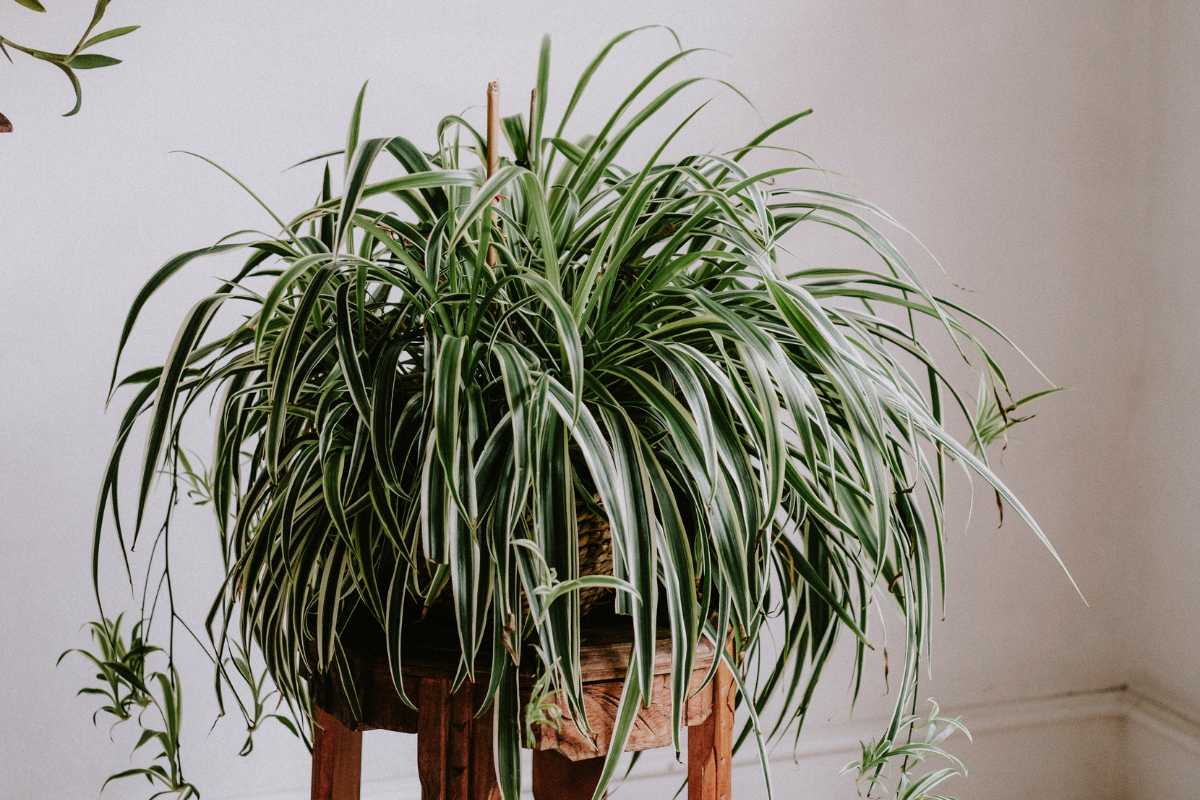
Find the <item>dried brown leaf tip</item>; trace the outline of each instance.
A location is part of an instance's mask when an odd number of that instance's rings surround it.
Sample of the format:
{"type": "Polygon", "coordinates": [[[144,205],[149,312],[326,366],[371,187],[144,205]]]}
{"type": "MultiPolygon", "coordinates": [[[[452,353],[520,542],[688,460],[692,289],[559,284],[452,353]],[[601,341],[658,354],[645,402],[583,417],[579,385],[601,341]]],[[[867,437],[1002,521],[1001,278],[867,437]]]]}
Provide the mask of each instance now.
{"type": "Polygon", "coordinates": [[[8,118],[1,113],[0,114],[0,133],[7,133],[12,132],[13,128],[12,124],[8,118]]]}

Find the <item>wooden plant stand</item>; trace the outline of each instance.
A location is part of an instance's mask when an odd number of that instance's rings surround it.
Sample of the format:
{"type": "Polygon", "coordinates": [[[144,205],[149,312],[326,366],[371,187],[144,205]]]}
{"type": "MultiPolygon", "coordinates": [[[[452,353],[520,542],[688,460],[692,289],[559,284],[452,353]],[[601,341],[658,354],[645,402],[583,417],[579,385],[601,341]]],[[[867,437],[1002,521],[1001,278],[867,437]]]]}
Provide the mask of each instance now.
{"type": "MultiPolygon", "coordinates": [[[[422,800],[499,800],[493,765],[491,712],[475,718],[484,685],[464,683],[456,693],[451,691],[456,662],[451,647],[441,651],[425,646],[404,668],[405,691],[420,709],[415,712],[401,701],[391,681],[386,658],[378,655],[350,659],[360,705],[359,719],[354,718],[340,692],[329,681],[314,687],[314,744],[312,760],[312,800],[358,800],[360,796],[362,733],[367,730],[386,730],[417,734],[418,766],[422,800]]],[[[616,629],[589,631],[581,648],[584,701],[596,743],[582,736],[566,718],[558,730],[544,727],[536,733],[532,779],[534,800],[589,800],[598,782],[609,741],[632,647],[616,629]]],[[[690,697],[686,709],[689,800],[729,800],[731,793],[731,759],[735,690],[728,668],[722,665],[709,685],[700,686],[715,657],[711,644],[703,640],[696,654],[690,697]]],[[[671,746],[669,676],[671,659],[669,638],[657,641],[653,703],[639,712],[625,750],[640,751],[671,746]]]]}

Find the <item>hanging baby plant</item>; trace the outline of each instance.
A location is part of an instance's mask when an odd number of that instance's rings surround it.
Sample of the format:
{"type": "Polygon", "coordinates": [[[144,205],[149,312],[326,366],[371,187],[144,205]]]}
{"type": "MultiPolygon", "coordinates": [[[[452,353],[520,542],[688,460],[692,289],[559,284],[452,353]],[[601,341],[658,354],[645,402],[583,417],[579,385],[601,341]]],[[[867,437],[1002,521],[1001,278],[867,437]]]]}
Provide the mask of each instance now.
{"type": "MultiPolygon", "coordinates": [[[[180,647],[204,647],[224,706],[242,711],[251,729],[277,718],[307,736],[310,681],[338,670],[365,635],[388,651],[397,676],[413,651],[406,630],[441,619],[457,644],[463,677],[487,686],[484,708],[495,717],[500,786],[512,797],[526,720],[540,705],[519,701],[527,675],[566,702],[568,725],[582,707],[579,640],[596,614],[618,615],[633,644],[623,704],[649,703],[657,630],[668,629],[673,651],[670,691],[676,746],[697,641],[727,643],[750,743],[799,730],[835,643],[847,639],[855,654],[848,679],[857,687],[870,649],[883,649],[872,605],[889,605],[904,619],[900,645],[892,635],[893,715],[857,766],[867,782],[877,781],[887,763],[908,765],[900,781],[912,798],[942,783],[910,774],[957,723],[914,715],[919,668],[944,576],[943,538],[949,464],[977,477],[1057,556],[1031,514],[988,466],[985,447],[1028,410],[984,340],[1011,347],[1003,334],[953,300],[930,293],[890,237],[896,224],[870,204],[826,188],[828,179],[790,146],[808,111],[791,114],[727,151],[676,155],[680,132],[705,125],[705,107],[691,104],[696,89],[727,90],[720,80],[675,75],[695,49],[672,50],[585,136],[569,126],[599,69],[633,30],[608,42],[551,114],[549,42],[542,44],[531,114],[502,120],[507,152],[489,177],[485,137],[463,116],[446,116],[429,139],[359,138],[360,94],[344,149],[309,160],[325,166],[315,202],[290,218],[270,214],[273,234],[237,232],[168,260],[137,294],[121,331],[112,389],[129,398],[101,486],[94,558],[111,551],[139,593],[136,637],[153,632],[180,647]],[[121,357],[145,305],[173,275],[217,254],[239,254],[240,264],[184,313],[162,364],[120,374],[121,357]],[[183,619],[174,606],[172,569],[215,547],[225,567],[207,618],[183,619]],[[858,266],[810,264],[797,229],[823,230],[857,241],[873,259],[858,266]],[[215,512],[209,540],[175,537],[170,513],[187,493],[215,512]],[[201,459],[185,448],[186,421],[211,414],[216,433],[201,459]],[[983,404],[968,403],[955,380],[982,374],[983,404]],[[118,486],[123,464],[136,461],[136,483],[118,486]],[[909,740],[917,724],[939,732],[909,740]],[[948,371],[931,353],[953,353],[948,371]]],[[[172,659],[139,645],[137,668],[124,649],[107,644],[98,659],[117,714],[176,717],[179,673],[165,666],[148,682],[140,658],[172,659]]],[[[167,735],[155,784],[186,793],[176,737],[167,735]]],[[[628,734],[629,715],[620,712],[602,787],[628,734]]],[[[122,630],[119,620],[96,628],[105,640],[122,630]]]]}
{"type": "MultiPolygon", "coordinates": [[[[52,52],[31,47],[0,35],[0,53],[11,63],[10,49],[59,69],[69,81],[75,96],[74,105],[63,116],[72,116],[80,111],[82,104],[82,91],[78,70],[90,70],[114,66],[121,63],[120,59],[95,51],[96,46],[131,33],[139,29],[138,25],[122,26],[96,32],[112,0],[96,0],[90,21],[69,52],[52,52]]],[[[14,0],[17,4],[31,11],[44,13],[46,9],[39,0],[14,0]]],[[[0,132],[12,132],[12,123],[0,113],[0,132]]]]}

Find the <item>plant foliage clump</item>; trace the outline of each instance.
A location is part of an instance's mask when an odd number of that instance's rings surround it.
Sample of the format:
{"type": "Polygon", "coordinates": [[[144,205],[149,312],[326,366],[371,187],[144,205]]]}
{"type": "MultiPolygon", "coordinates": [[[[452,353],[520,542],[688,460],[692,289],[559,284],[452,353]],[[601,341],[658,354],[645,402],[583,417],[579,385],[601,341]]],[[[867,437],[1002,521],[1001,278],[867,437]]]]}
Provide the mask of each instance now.
{"type": "MultiPolygon", "coordinates": [[[[747,719],[743,740],[797,731],[837,639],[853,640],[855,687],[863,671],[873,603],[897,607],[906,627],[893,718],[859,765],[870,781],[889,758],[907,759],[936,750],[905,745],[935,598],[941,584],[945,466],[952,461],[981,478],[1050,547],[1036,521],[986,464],[985,445],[1011,425],[1009,381],[977,333],[1009,341],[958,303],[928,292],[885,231],[896,226],[877,208],[821,186],[810,162],[778,141],[809,112],[791,114],[733,151],[667,158],[672,142],[703,110],[672,111],[704,77],[665,78],[695,50],[677,49],[651,70],[591,136],[567,137],[566,128],[599,66],[631,31],[612,40],[585,69],[557,120],[548,116],[549,43],[542,45],[533,113],[502,121],[510,153],[489,177],[483,136],[461,115],[444,118],[429,149],[398,136],[359,141],[360,93],[344,149],[310,160],[326,164],[318,199],[272,234],[238,233],[168,261],[139,292],[121,332],[118,361],[145,303],[170,277],[206,256],[242,251],[242,267],[189,308],[163,364],[131,373],[113,386],[132,393],[103,482],[96,528],[98,554],[108,512],[123,554],[138,541],[158,474],[168,474],[171,503],[155,540],[147,592],[171,596],[171,511],[181,489],[211,505],[226,575],[203,626],[171,614],[213,658],[220,695],[231,688],[253,729],[265,716],[251,651],[305,733],[310,679],[343,670],[355,620],[364,620],[386,646],[400,691],[404,632],[418,617],[443,608],[458,644],[463,678],[484,681],[497,728],[497,773],[505,798],[516,798],[523,725],[520,681],[527,675],[566,704],[565,724],[584,725],[580,663],[581,591],[607,590],[607,603],[628,625],[634,648],[602,787],[611,777],[637,707],[650,701],[657,628],[668,627],[673,653],[670,692],[677,748],[694,650],[701,636],[725,644],[747,719]],[[860,267],[807,266],[783,241],[800,228],[831,230],[865,245],[877,261],[860,267]],[[942,334],[984,378],[984,405],[971,411],[927,345],[942,334]],[[579,510],[604,516],[611,536],[612,571],[590,575],[579,561],[579,510]],[[118,513],[118,475],[138,421],[147,426],[133,518],[118,513]],[[182,450],[183,423],[213,407],[217,435],[205,468],[182,450]],[[675,114],[670,129],[637,164],[620,159],[632,137],[664,114],[675,114]],[[772,660],[761,660],[767,623],[777,632],[772,660]],[[780,716],[770,726],[758,718],[770,699],[780,716]],[[948,432],[952,414],[967,434],[948,432]]],[[[545,723],[542,703],[523,706],[545,723]]]]}

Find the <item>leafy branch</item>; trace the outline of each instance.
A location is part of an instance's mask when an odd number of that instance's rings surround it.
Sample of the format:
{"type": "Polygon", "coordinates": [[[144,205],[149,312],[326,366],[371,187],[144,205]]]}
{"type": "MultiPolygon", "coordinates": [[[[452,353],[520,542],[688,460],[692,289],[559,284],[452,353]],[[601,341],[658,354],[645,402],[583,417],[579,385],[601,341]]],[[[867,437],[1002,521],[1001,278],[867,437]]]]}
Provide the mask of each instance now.
{"type": "MultiPolygon", "coordinates": [[[[68,79],[75,94],[75,104],[64,116],[72,116],[80,110],[82,102],[82,89],[76,71],[110,67],[121,63],[120,59],[99,53],[85,52],[97,45],[126,35],[138,29],[137,25],[122,26],[94,33],[107,10],[110,0],[97,0],[91,20],[72,49],[64,53],[41,50],[20,44],[0,34],[0,51],[11,64],[12,58],[8,51],[9,48],[60,69],[68,79]]],[[[38,0],[14,0],[20,5],[30,10],[44,13],[46,9],[38,0]]],[[[11,123],[0,114],[0,131],[11,131],[11,123]]]]}

